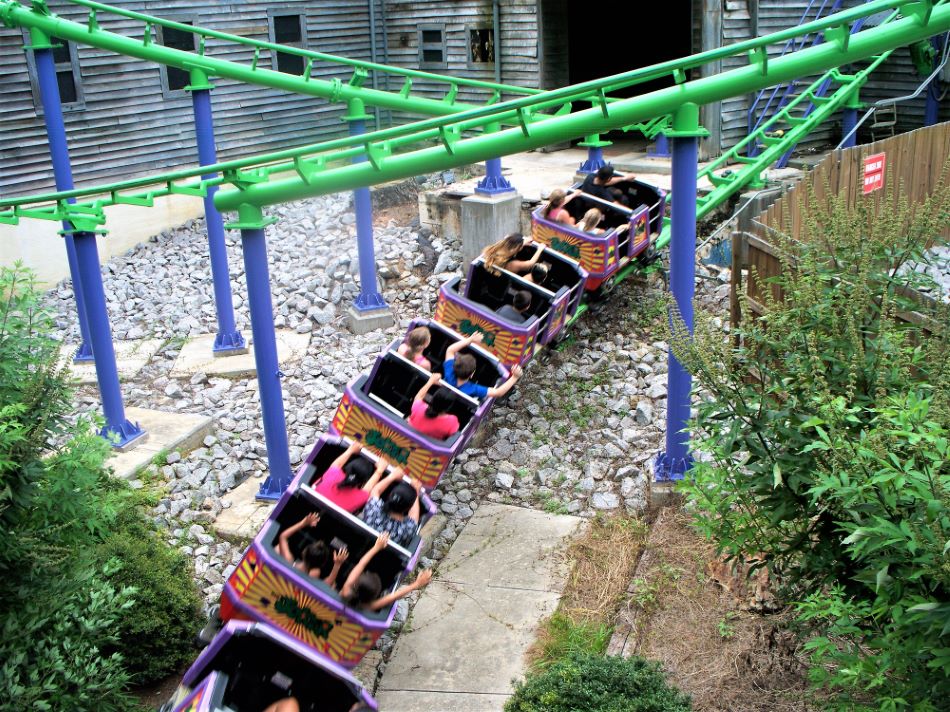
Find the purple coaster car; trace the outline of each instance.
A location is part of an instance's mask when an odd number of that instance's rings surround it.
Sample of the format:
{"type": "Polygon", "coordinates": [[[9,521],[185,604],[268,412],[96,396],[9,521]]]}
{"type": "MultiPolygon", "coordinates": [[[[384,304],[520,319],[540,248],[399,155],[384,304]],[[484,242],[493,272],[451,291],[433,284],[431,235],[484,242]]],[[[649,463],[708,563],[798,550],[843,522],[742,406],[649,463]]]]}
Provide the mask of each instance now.
{"type": "Polygon", "coordinates": [[[260,712],[273,703],[292,696],[298,702],[301,712],[348,712],[357,703],[367,705],[374,710],[378,709],[376,702],[357,680],[345,669],[275,627],[262,623],[230,622],[218,634],[187,671],[174,696],[162,709],[177,712],[260,712]]]}
{"type": "MultiPolygon", "coordinates": [[[[348,667],[356,665],[379,636],[391,625],[396,609],[395,604],[376,612],[344,606],[336,587],[342,585],[352,568],[375,543],[378,533],[357,517],[342,509],[315,491],[312,486],[333,459],[346,449],[347,443],[338,438],[323,436],[300,474],[285,494],[228,579],[222,592],[220,613],[222,620],[241,619],[268,622],[288,632],[322,654],[348,667]],[[310,543],[322,540],[332,548],[346,547],[350,553],[333,586],[300,570],[278,553],[279,534],[313,512],[321,515],[316,525],[296,532],[287,542],[295,560],[310,543]]],[[[406,547],[392,542],[374,557],[368,569],[381,577],[383,595],[398,588],[405,573],[413,569],[418,559],[421,542],[418,532],[406,547]]],[[[421,502],[420,528],[436,510],[430,499],[424,495],[421,502]]],[[[326,577],[328,568],[320,573],[326,577]]]]}
{"type": "MultiPolygon", "coordinates": [[[[472,262],[463,293],[460,278],[454,278],[441,286],[435,320],[465,334],[480,332],[484,335],[483,345],[498,357],[507,368],[529,361],[537,348],[556,339],[580,304],[588,274],[577,261],[546,247],[540,261],[551,265],[547,276],[539,285],[502,268],[494,274],[486,269],[481,257],[472,262]],[[527,319],[521,323],[516,323],[496,313],[499,308],[512,303],[513,295],[517,290],[531,293],[531,305],[525,313],[527,319]]],[[[529,259],[536,249],[528,244],[516,259],[529,259]]]]}
{"type": "MultiPolygon", "coordinates": [[[[452,460],[465,446],[490,408],[492,399],[480,401],[444,383],[432,389],[448,389],[454,397],[450,412],[458,418],[461,430],[443,441],[418,432],[407,420],[415,395],[428,379],[430,373],[391,349],[380,354],[370,374],[359,376],[348,385],[331,424],[332,431],[360,441],[367,448],[379,453],[393,464],[401,466],[406,472],[420,480],[427,489],[434,488],[452,460]]],[[[496,365],[499,380],[507,373],[496,365]]]]}

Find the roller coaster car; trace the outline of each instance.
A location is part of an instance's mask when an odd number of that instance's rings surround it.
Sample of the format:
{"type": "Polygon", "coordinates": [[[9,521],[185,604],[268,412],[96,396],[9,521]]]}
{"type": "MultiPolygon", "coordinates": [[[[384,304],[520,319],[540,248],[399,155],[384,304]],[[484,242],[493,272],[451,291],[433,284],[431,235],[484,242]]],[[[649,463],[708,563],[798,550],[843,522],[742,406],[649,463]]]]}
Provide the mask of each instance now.
{"type": "MultiPolygon", "coordinates": [[[[222,620],[242,619],[269,623],[285,631],[320,653],[346,667],[356,666],[375,641],[392,623],[396,606],[374,612],[345,606],[336,588],[299,570],[278,553],[279,534],[312,512],[320,513],[318,524],[295,533],[288,542],[295,559],[309,543],[322,540],[332,546],[345,545],[350,555],[339,572],[335,585],[341,588],[354,565],[375,543],[378,533],[357,517],[341,509],[318,493],[309,484],[299,481],[287,491],[226,582],[221,598],[220,613],[222,620]]],[[[391,542],[373,558],[367,569],[379,575],[383,585],[381,596],[396,589],[405,573],[414,567],[419,555],[421,540],[417,534],[407,547],[391,542]]],[[[430,500],[421,502],[428,516],[435,512],[430,500]]]]}
{"type": "MultiPolygon", "coordinates": [[[[492,352],[506,368],[527,362],[533,355],[539,344],[546,344],[556,339],[580,304],[588,274],[578,262],[547,247],[539,261],[551,265],[548,275],[540,285],[501,268],[496,275],[487,270],[481,257],[472,261],[463,294],[459,277],[442,284],[435,316],[437,321],[463,334],[481,333],[485,336],[482,345],[492,352]],[[506,304],[511,304],[515,292],[526,289],[533,297],[524,322],[517,324],[497,314],[496,310],[506,304]]],[[[537,249],[528,244],[515,259],[529,259],[537,249]]]]}
{"type": "Polygon", "coordinates": [[[565,209],[578,222],[589,208],[596,207],[604,213],[603,233],[595,235],[576,228],[544,218],[545,204],[532,213],[532,238],[578,261],[589,274],[586,290],[607,293],[612,288],[614,274],[634,259],[645,260],[651,253],[650,246],[660,232],[666,208],[667,196],[662,189],[634,180],[616,184],[629,202],[630,208],[608,202],[594,196],[584,194],[566,204],[565,209]]]}
{"type": "MultiPolygon", "coordinates": [[[[282,496],[275,512],[283,506],[282,501],[290,498],[300,485],[305,486],[308,490],[315,490],[323,475],[337,457],[344,453],[352,441],[346,438],[328,434],[322,434],[302,464],[294,480],[282,496]]],[[[428,495],[423,491],[421,498],[419,529],[437,512],[437,508],[428,495]]],[[[378,455],[364,449],[358,455],[354,455],[353,459],[365,458],[375,467],[379,459],[378,455]]],[[[417,537],[407,549],[415,553],[420,541],[417,537]]],[[[380,479],[383,479],[393,471],[393,466],[389,466],[382,474],[380,479]]],[[[332,502],[327,501],[328,506],[345,514],[348,514],[332,502]]],[[[413,556],[408,572],[415,564],[415,556],[413,556]]],[[[324,499],[319,493],[314,493],[324,499]]],[[[361,519],[358,523],[363,524],[361,519]]]]}
{"type": "Polygon", "coordinates": [[[348,384],[330,426],[331,432],[359,441],[368,449],[383,456],[391,463],[403,467],[407,473],[420,479],[427,489],[434,488],[452,460],[466,445],[490,406],[443,383],[430,390],[430,397],[438,389],[448,389],[454,397],[451,413],[459,419],[460,430],[445,440],[431,438],[419,432],[407,422],[415,395],[428,380],[429,372],[393,351],[386,351],[380,355],[369,375],[361,375],[348,384]]]}
{"type": "Polygon", "coordinates": [[[232,621],[222,630],[189,668],[172,699],[161,708],[162,712],[260,712],[273,703],[291,696],[297,700],[301,712],[348,712],[357,702],[378,710],[376,702],[357,680],[342,667],[298,642],[281,630],[265,624],[232,621]]]}
{"type": "MultiPolygon", "coordinates": [[[[407,328],[407,334],[417,327],[426,327],[432,336],[430,344],[422,353],[430,362],[433,372],[445,373],[443,366],[448,347],[463,338],[461,334],[436,321],[428,319],[414,319],[407,328]]],[[[471,381],[489,388],[500,384],[509,376],[508,372],[492,352],[474,343],[462,351],[475,357],[476,365],[471,381]]],[[[399,346],[405,339],[396,339],[387,349],[391,352],[396,352],[399,346]]],[[[494,399],[487,399],[481,404],[490,406],[494,399]]]]}

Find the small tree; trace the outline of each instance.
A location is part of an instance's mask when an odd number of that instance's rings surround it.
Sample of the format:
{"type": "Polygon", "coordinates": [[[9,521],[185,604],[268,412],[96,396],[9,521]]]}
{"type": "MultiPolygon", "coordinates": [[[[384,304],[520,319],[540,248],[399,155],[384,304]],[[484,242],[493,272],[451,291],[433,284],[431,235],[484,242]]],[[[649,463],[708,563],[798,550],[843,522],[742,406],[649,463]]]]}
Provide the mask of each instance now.
{"type": "Polygon", "coordinates": [[[950,222],[950,191],[944,179],[926,202],[914,208],[903,194],[887,193],[881,203],[861,198],[853,209],[834,195],[819,201],[813,191],[802,241],[775,232],[783,272],[771,282],[779,288],[779,300],[766,290],[766,315],[735,328],[738,345],[726,342],[699,313],[694,339],[680,322],[671,337],[675,354],[695,376],[702,393],[692,443],[702,456],[683,485],[700,526],[727,554],[769,565],[792,597],[808,596],[802,618],[829,635],[816,644],[816,662],[847,666],[848,654],[865,661],[888,650],[876,665],[851,667],[845,678],[824,666],[816,681],[859,692],[848,704],[859,705],[863,695],[875,705],[927,704],[936,690],[947,691],[949,630],[933,624],[934,616],[946,615],[949,592],[944,544],[950,537],[947,496],[950,486],[945,459],[950,393],[947,305],[921,302],[907,295],[927,279],[906,266],[926,259],[925,248],[950,222]],[[922,312],[929,332],[898,317],[906,311],[922,312]],[[847,631],[849,643],[832,642],[847,631]]]}

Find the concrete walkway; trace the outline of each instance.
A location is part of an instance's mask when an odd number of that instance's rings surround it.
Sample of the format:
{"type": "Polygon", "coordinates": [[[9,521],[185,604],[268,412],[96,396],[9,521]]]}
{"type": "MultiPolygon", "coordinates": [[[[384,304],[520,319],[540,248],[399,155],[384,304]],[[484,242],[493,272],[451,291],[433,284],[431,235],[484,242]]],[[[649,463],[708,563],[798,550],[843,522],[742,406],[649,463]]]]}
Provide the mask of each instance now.
{"type": "Polygon", "coordinates": [[[534,640],[539,621],[554,612],[568,576],[563,551],[585,520],[505,505],[483,504],[476,512],[439,566],[438,577],[424,590],[399,638],[376,693],[381,709],[387,712],[434,712],[445,709],[460,712],[499,712],[512,691],[512,681],[525,673],[524,654],[534,640]]]}

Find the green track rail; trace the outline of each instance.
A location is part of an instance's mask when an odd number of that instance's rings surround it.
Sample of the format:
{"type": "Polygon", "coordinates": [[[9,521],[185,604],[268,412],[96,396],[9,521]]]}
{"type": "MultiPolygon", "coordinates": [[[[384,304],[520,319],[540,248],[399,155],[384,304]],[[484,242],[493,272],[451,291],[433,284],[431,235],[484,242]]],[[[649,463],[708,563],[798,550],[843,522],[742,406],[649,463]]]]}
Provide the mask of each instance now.
{"type": "MultiPolygon", "coordinates": [[[[765,126],[703,171],[716,185],[712,193],[700,199],[699,212],[704,215],[753,180],[782,153],[847,102],[892,50],[950,29],[950,3],[876,0],[826,18],[731,46],[591,82],[465,110],[390,129],[224,163],[79,190],[0,201],[0,222],[16,222],[20,217],[71,221],[77,229],[97,229],[105,223],[105,207],[117,204],[150,205],[157,197],[178,193],[203,196],[211,185],[231,186],[216,193],[215,203],[223,211],[238,211],[241,225],[258,220],[262,206],[355,188],[472,163],[620,128],[648,133],[667,130],[666,118],[686,103],[705,104],[824,71],[839,85],[831,95],[816,101],[811,88],[765,126]],[[777,58],[768,57],[768,48],[792,37],[823,31],[827,42],[777,58]],[[728,56],[748,56],[748,66],[689,82],[687,72],[728,56]],[[669,75],[676,85],[628,99],[611,99],[610,92],[669,75]],[[884,24],[850,35],[851,22],[885,10],[896,10],[884,24]],[[766,147],[754,160],[739,156],[743,146],[755,138],[766,147]],[[837,67],[869,59],[871,64],[852,75],[842,74],[837,67]],[[807,98],[819,108],[803,119],[794,110],[807,98]],[[726,177],[713,172],[734,161],[742,166],[726,177]],[[349,164],[356,155],[367,155],[368,162],[349,164]],[[201,180],[201,174],[220,173],[215,179],[201,180]],[[590,109],[572,110],[575,104],[591,105],[590,109]],[[776,126],[787,127],[779,137],[776,126]]],[[[47,19],[11,0],[0,0],[0,19],[9,24],[39,23],[43,32],[83,42],[45,25],[47,19]]],[[[365,99],[365,88],[353,86],[353,98],[365,99]]]]}
{"type": "Polygon", "coordinates": [[[332,102],[344,102],[357,98],[369,105],[421,115],[446,115],[476,106],[456,100],[460,90],[468,89],[484,95],[484,103],[498,103],[503,95],[532,96],[541,91],[505,84],[459,78],[347,58],[239,36],[169,20],[89,0],[67,0],[73,5],[88,9],[88,20],[84,25],[52,14],[44,0],[33,0],[31,8],[11,0],[0,5],[0,21],[9,26],[21,26],[55,37],[178,68],[186,71],[197,70],[210,77],[222,77],[243,82],[326,99],[332,102]],[[159,26],[194,35],[197,53],[166,47],[158,42],[156,31],[159,26]],[[269,69],[273,53],[300,56],[305,63],[302,76],[269,69]],[[135,37],[104,30],[110,22],[121,21],[125,27],[130,19],[140,25],[135,37]],[[394,81],[400,89],[391,92],[362,86],[371,74],[378,79],[394,81]],[[350,73],[348,81],[319,79],[312,75],[328,68],[350,73]],[[432,90],[443,94],[441,100],[413,94],[413,81],[424,82],[432,90]],[[234,56],[234,49],[246,49],[251,58],[244,62],[216,58],[216,54],[234,56]]]}

